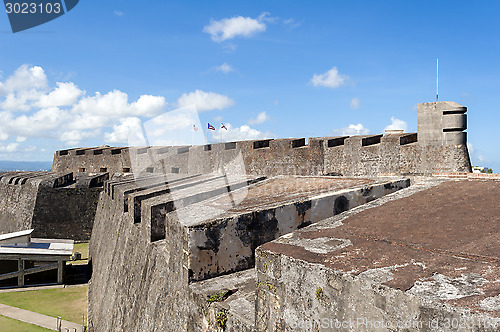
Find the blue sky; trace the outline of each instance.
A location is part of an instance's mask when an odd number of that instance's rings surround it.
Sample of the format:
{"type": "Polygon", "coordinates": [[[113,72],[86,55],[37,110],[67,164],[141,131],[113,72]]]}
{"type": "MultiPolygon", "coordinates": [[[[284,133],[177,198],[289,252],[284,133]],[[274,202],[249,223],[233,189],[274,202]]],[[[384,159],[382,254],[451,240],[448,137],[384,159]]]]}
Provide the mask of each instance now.
{"type": "Polygon", "coordinates": [[[157,114],[196,102],[202,124],[209,121],[218,127],[221,122],[229,124],[230,131],[224,133],[226,139],[241,139],[263,137],[309,137],[342,134],[378,134],[391,124],[411,132],[417,129],[416,103],[435,101],[436,57],[440,64],[440,100],[453,100],[468,107],[468,133],[473,163],[500,169],[500,149],[495,142],[499,115],[496,97],[500,89],[499,27],[500,2],[484,1],[479,4],[468,1],[247,1],[106,1],[82,1],[72,11],[53,21],[30,30],[12,34],[6,12],[0,12],[0,160],[51,160],[55,149],[106,144],[127,145],[123,138],[140,121],[145,122],[157,114]]]}

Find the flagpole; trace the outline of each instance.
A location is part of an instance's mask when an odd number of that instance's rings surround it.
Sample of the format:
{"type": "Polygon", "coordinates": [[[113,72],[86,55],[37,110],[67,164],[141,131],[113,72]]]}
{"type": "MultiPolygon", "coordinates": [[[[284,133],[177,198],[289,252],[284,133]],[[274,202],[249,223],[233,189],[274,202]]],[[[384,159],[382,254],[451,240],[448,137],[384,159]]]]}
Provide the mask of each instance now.
{"type": "Polygon", "coordinates": [[[437,70],[436,74],[437,72],[436,88],[436,102],[438,102],[439,91],[438,88],[439,81],[438,77],[439,71],[439,62],[437,57],[437,70]]]}
{"type": "Polygon", "coordinates": [[[208,123],[207,122],[206,131],[206,144],[209,144],[208,139],[208,129],[209,131],[208,127],[208,123]]]}

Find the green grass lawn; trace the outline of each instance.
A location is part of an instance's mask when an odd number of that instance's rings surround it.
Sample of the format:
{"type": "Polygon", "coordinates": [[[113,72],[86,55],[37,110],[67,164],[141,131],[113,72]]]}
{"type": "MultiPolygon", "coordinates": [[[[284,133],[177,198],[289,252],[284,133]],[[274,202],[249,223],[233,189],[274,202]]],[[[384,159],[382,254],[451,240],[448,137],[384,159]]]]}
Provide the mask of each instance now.
{"type": "MultiPolygon", "coordinates": [[[[0,293],[0,303],[11,306],[16,307],[54,317],[60,316],[65,320],[80,324],[82,323],[82,316],[84,313],[87,318],[88,296],[88,285],[79,287],[59,288],[28,291],[0,293]]],[[[4,331],[2,328],[0,331],[4,331]]]]}
{"type": "Polygon", "coordinates": [[[27,332],[41,332],[50,331],[49,329],[45,329],[45,328],[34,325],[29,324],[0,315],[0,331],[4,331],[27,332]]]}
{"type": "Polygon", "coordinates": [[[78,265],[83,264],[87,264],[88,262],[89,243],[87,242],[85,243],[79,243],[74,245],[73,253],[75,252],[79,252],[82,254],[82,258],[81,260],[73,261],[69,261],[68,264],[78,265]]]}

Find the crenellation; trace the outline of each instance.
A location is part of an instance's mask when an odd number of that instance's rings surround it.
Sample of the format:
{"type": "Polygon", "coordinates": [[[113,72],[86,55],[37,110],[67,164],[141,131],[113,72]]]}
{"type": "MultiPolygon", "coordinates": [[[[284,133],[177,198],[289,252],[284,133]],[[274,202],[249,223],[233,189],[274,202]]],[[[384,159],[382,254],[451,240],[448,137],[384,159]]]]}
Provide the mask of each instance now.
{"type": "Polygon", "coordinates": [[[399,141],[400,139],[399,144],[401,145],[405,145],[414,143],[418,142],[418,134],[416,133],[412,133],[408,134],[405,134],[400,136],[399,141]]]}
{"type": "Polygon", "coordinates": [[[269,145],[270,140],[262,140],[258,141],[254,141],[253,144],[253,149],[257,149],[268,148],[270,147],[270,143],[269,145]]]}
{"type": "Polygon", "coordinates": [[[379,144],[383,135],[372,135],[374,136],[370,136],[364,137],[362,139],[362,146],[370,146],[372,145],[379,144]]]}
{"type": "Polygon", "coordinates": [[[232,150],[236,149],[236,144],[238,143],[234,142],[228,142],[224,144],[224,149],[227,150],[232,150]]]}
{"type": "Polygon", "coordinates": [[[296,139],[292,140],[291,145],[292,148],[304,147],[307,146],[305,138],[299,138],[301,139],[296,139]]]}
{"type": "Polygon", "coordinates": [[[344,136],[340,137],[330,138],[325,138],[327,145],[326,147],[330,148],[334,147],[343,146],[345,143],[345,139],[346,139],[350,136],[344,136]]]}

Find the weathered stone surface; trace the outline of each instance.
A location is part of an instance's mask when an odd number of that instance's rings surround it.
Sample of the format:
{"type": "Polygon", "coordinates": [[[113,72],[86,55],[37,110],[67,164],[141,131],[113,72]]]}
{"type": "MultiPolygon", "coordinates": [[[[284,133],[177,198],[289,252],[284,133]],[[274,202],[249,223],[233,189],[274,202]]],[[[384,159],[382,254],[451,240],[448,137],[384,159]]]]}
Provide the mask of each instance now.
{"type": "Polygon", "coordinates": [[[83,149],[88,154],[76,155],[78,150],[59,151],[55,154],[53,169],[57,171],[88,172],[98,172],[103,169],[112,173],[127,171],[142,172],[193,174],[219,172],[270,176],[281,175],[333,175],[356,176],[376,176],[380,173],[394,173],[402,175],[413,174],[430,174],[434,172],[471,172],[471,167],[466,144],[421,145],[416,138],[416,134],[395,134],[383,136],[379,135],[366,136],[309,138],[308,145],[301,146],[306,139],[280,139],[260,141],[244,141],[234,142],[234,149],[226,149],[226,143],[210,144],[210,151],[203,146],[185,147],[185,153],[156,153],[163,150],[177,151],[183,147],[156,147],[146,148],[149,153],[138,155],[133,148],[119,148],[120,154],[112,155],[110,148],[99,155],[92,154],[97,148],[83,149]]]}
{"type": "Polygon", "coordinates": [[[95,331],[116,330],[139,331],[148,330],[215,331],[220,330],[217,320],[218,315],[227,318],[226,331],[253,331],[255,284],[253,271],[245,269],[253,267],[254,251],[258,245],[297,228],[322,219],[407,186],[409,182],[405,180],[376,181],[368,179],[349,179],[329,177],[283,177],[252,183],[260,179],[252,177],[246,179],[236,175],[209,175],[192,176],[180,174],[173,182],[158,186],[149,181],[147,186],[135,185],[124,177],[122,185],[117,177],[108,185],[102,195],[96,216],[90,248],[93,271],[89,293],[89,315],[91,328],[95,331]],[[222,301],[209,304],[206,299],[207,293],[229,291],[233,292],[222,301]],[[139,223],[134,217],[134,200],[141,198],[139,223]],[[164,238],[153,238],[152,233],[159,224],[164,231],[164,238]],[[124,196],[128,199],[128,209],[124,209],[124,196]],[[339,197],[344,197],[341,203],[334,204],[339,197]],[[155,218],[165,223],[154,222],[155,218]]]}
{"type": "Polygon", "coordinates": [[[33,236],[49,238],[81,240],[89,240],[101,189],[97,187],[109,176],[104,174],[74,178],[72,173],[30,172],[14,172],[10,173],[0,173],[0,233],[7,233],[34,228],[33,236]]]}
{"type": "Polygon", "coordinates": [[[439,184],[439,182],[416,185],[282,237],[258,248],[256,262],[258,283],[257,298],[257,330],[289,331],[299,326],[313,326],[305,329],[335,330],[347,321],[347,330],[368,331],[377,330],[371,324],[395,330],[428,331],[432,330],[455,331],[461,325],[464,331],[495,331],[500,321],[500,311],[495,305],[495,298],[500,292],[499,279],[498,212],[493,202],[499,193],[500,183],[493,181],[452,181],[439,184]]]}

